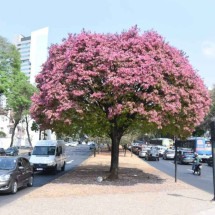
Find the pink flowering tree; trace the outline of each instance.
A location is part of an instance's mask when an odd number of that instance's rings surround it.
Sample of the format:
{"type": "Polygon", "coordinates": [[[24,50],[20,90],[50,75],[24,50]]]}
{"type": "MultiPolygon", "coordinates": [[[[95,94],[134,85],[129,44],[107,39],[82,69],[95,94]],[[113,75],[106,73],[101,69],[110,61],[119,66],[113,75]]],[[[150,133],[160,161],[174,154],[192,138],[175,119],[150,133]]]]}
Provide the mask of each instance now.
{"type": "Polygon", "coordinates": [[[118,168],[119,144],[122,136],[131,129],[150,126],[159,129],[167,130],[173,134],[180,136],[188,136],[199,123],[203,120],[209,109],[210,101],[207,88],[204,86],[203,82],[191,66],[187,58],[182,52],[171,46],[157,33],[153,31],[146,32],[142,34],[135,26],[129,30],[125,31],[120,34],[100,34],[83,31],[81,34],[71,34],[59,45],[51,45],[48,59],[44,65],[42,71],[37,77],[36,81],[39,92],[32,97],[33,103],[31,110],[32,117],[44,128],[49,128],[57,132],[62,132],[68,134],[77,131],[94,135],[108,135],[112,141],[112,145],[110,174],[109,178],[114,179],[118,177],[118,168]]]}

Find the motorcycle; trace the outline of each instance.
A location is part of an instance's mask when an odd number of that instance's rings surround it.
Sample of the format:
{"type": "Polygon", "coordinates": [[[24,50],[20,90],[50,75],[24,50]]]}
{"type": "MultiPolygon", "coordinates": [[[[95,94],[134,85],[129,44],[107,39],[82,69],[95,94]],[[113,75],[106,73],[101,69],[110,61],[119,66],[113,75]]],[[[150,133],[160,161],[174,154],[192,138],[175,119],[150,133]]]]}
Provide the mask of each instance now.
{"type": "Polygon", "coordinates": [[[198,173],[196,174],[200,176],[201,174],[202,164],[197,164],[199,165],[196,165],[193,171],[193,174],[198,173]]]}

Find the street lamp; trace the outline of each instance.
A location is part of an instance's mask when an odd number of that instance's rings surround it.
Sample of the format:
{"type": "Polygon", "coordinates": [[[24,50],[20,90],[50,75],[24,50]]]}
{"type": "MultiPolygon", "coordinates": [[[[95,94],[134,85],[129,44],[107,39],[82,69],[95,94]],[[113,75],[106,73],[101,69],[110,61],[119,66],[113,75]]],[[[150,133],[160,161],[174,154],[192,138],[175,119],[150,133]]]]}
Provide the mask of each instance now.
{"type": "Polygon", "coordinates": [[[211,130],[211,135],[212,151],[212,160],[213,166],[212,164],[213,168],[213,180],[214,196],[213,201],[215,201],[215,119],[214,116],[211,120],[210,126],[211,130]]]}

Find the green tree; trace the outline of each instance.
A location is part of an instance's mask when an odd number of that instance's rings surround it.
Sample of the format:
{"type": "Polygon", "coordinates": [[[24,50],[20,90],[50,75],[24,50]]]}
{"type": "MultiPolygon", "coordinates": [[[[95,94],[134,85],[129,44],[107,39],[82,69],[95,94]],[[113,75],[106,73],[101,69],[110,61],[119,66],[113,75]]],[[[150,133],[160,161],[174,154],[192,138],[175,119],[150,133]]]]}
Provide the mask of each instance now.
{"type": "Polygon", "coordinates": [[[215,84],[212,89],[212,90],[209,91],[211,100],[211,104],[209,113],[208,114],[205,118],[203,122],[198,126],[196,127],[194,133],[193,131],[193,136],[202,136],[204,135],[206,131],[210,131],[210,123],[213,117],[214,119],[215,115],[215,84]]]}
{"type": "Polygon", "coordinates": [[[4,91],[8,89],[9,87],[9,81],[12,75],[14,75],[18,72],[20,71],[20,55],[18,51],[15,46],[7,41],[8,40],[0,36],[0,95],[4,93],[4,91]]]}
{"type": "MultiPolygon", "coordinates": [[[[23,117],[25,117],[25,119],[28,125],[27,119],[27,115],[28,115],[31,104],[31,97],[36,90],[34,86],[29,83],[28,79],[23,72],[19,72],[16,74],[11,76],[10,85],[10,89],[5,92],[7,99],[7,106],[12,109],[13,112],[14,126],[11,139],[11,147],[13,144],[15,130],[18,124],[23,117]]],[[[27,130],[28,140],[31,145],[28,129],[27,130]]]]}

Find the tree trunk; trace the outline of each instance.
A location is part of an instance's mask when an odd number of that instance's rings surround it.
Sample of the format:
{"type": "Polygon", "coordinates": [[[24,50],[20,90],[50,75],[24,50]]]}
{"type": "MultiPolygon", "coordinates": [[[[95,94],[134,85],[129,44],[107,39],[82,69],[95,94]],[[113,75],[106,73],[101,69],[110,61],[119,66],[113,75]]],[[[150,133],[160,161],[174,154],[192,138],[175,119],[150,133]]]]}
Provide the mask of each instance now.
{"type": "Polygon", "coordinates": [[[27,116],[25,117],[26,123],[26,129],[28,140],[29,143],[32,148],[32,144],[30,138],[29,132],[29,128],[28,123],[27,116]]]}
{"type": "Polygon", "coordinates": [[[112,130],[111,133],[112,146],[111,155],[111,161],[110,174],[108,178],[108,179],[113,180],[118,179],[119,160],[119,146],[121,138],[123,134],[123,132],[121,128],[119,128],[115,125],[112,130]]]}
{"type": "Polygon", "coordinates": [[[41,140],[42,132],[40,128],[39,131],[39,140],[41,140]]]}
{"type": "Polygon", "coordinates": [[[16,128],[20,120],[15,120],[14,125],[14,127],[12,133],[10,147],[14,146],[13,145],[14,137],[16,128]]]}

